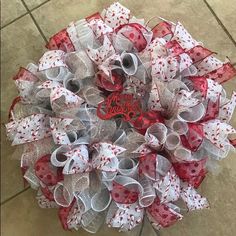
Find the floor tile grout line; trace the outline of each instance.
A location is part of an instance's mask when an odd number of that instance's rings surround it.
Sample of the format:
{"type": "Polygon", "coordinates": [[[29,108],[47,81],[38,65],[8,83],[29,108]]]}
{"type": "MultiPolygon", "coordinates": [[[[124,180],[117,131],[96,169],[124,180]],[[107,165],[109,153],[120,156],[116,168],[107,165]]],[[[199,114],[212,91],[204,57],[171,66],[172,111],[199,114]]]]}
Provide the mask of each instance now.
{"type": "Polygon", "coordinates": [[[23,193],[30,189],[30,187],[28,187],[24,189],[19,192],[8,198],[2,202],[1,203],[0,205],[2,206],[6,203],[10,201],[23,193]]]}
{"type": "Polygon", "coordinates": [[[29,10],[31,12],[37,9],[50,1],[51,0],[47,0],[45,1],[33,8],[29,10]]]}
{"type": "Polygon", "coordinates": [[[50,1],[51,0],[46,0],[46,1],[31,9],[32,10],[27,9],[27,12],[26,12],[18,17],[17,17],[11,21],[4,25],[0,27],[0,31],[1,30],[6,27],[10,25],[16,21],[20,19],[28,14],[33,11],[36,10],[42,6],[50,1]]]}
{"type": "Polygon", "coordinates": [[[34,23],[36,26],[41,35],[46,43],[48,43],[48,41],[42,30],[36,21],[34,17],[31,12],[29,13],[31,17],[34,22],[34,23]]]}
{"type": "Polygon", "coordinates": [[[22,15],[18,17],[6,24],[1,27],[1,30],[10,25],[16,21],[20,19],[30,13],[28,12],[27,12],[22,15]]]}
{"type": "Polygon", "coordinates": [[[222,28],[227,35],[234,45],[236,48],[236,42],[232,36],[222,22],[212,8],[208,3],[207,0],[203,0],[206,5],[217,21],[218,23],[222,28]]]}
{"type": "Polygon", "coordinates": [[[144,219],[143,219],[140,231],[139,230],[138,236],[141,236],[143,231],[144,225],[145,224],[144,219]]]}
{"type": "Polygon", "coordinates": [[[48,43],[48,41],[44,34],[43,33],[42,29],[40,27],[35,19],[33,15],[24,1],[25,0],[21,0],[22,3],[28,12],[36,27],[46,43],[48,43]]]}
{"type": "MultiPolygon", "coordinates": [[[[34,17],[31,12],[31,11],[35,10],[40,7],[46,3],[50,1],[51,0],[48,0],[44,2],[36,7],[30,10],[29,9],[26,4],[23,0],[21,0],[22,4],[23,4],[27,11],[27,12],[20,16],[16,18],[12,21],[1,27],[1,30],[6,27],[13,23],[19,19],[29,14],[38,30],[46,43],[48,42],[46,38],[41,29],[37,23],[34,17]]],[[[6,203],[12,200],[23,193],[27,191],[27,190],[31,188],[29,187],[26,188],[20,191],[12,196],[8,198],[2,202],[0,204],[2,206],[6,203]]]]}

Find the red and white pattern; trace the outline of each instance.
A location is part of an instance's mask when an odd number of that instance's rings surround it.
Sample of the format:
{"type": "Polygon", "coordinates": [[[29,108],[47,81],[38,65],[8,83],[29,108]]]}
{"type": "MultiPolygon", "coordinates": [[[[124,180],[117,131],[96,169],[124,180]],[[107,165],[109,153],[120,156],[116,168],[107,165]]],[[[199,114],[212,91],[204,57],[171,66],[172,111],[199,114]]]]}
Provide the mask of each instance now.
{"type": "Polygon", "coordinates": [[[181,182],[181,188],[180,195],[183,200],[186,204],[189,210],[189,211],[202,209],[209,208],[209,204],[206,198],[205,198],[198,194],[194,188],[192,186],[185,182],[181,182]]]}
{"type": "Polygon", "coordinates": [[[106,35],[112,32],[113,31],[112,28],[105,24],[103,20],[99,19],[93,19],[91,20],[90,20],[88,24],[89,24],[89,25],[93,30],[93,31],[97,38],[99,38],[104,35],[106,35]]]}
{"type": "Polygon", "coordinates": [[[159,198],[157,197],[152,205],[148,207],[146,212],[148,217],[151,222],[156,224],[159,225],[159,228],[166,227],[168,227],[175,223],[177,220],[181,220],[182,219],[182,215],[178,213],[173,210],[166,204],[161,203],[159,198]]]}
{"type": "Polygon", "coordinates": [[[176,40],[180,45],[183,49],[187,49],[188,50],[198,45],[197,41],[192,38],[192,37],[183,26],[179,21],[175,27],[175,29],[174,34],[171,40],[176,40]]]}
{"type": "Polygon", "coordinates": [[[115,3],[114,3],[105,10],[104,18],[104,22],[109,26],[114,29],[120,26],[121,25],[126,24],[129,22],[130,16],[130,10],[121,5],[121,4],[117,2],[115,3]]]}
{"type": "Polygon", "coordinates": [[[218,148],[223,150],[228,143],[228,141],[227,136],[230,134],[235,134],[236,132],[236,130],[230,125],[222,122],[218,120],[213,120],[215,121],[210,121],[204,124],[204,136],[213,144],[218,148]]]}
{"type": "Polygon", "coordinates": [[[161,194],[160,198],[160,202],[163,203],[174,202],[178,200],[179,199],[180,191],[180,181],[179,177],[175,172],[174,168],[171,168],[163,178],[161,179],[156,180],[153,185],[161,194]]]}
{"type": "Polygon", "coordinates": [[[49,122],[49,116],[45,114],[36,114],[23,118],[19,120],[13,121],[7,124],[6,126],[8,137],[13,141],[11,145],[17,145],[35,141],[45,138],[49,137],[51,136],[51,132],[49,122]]]}
{"type": "Polygon", "coordinates": [[[50,95],[50,97],[51,105],[54,110],[58,110],[58,107],[60,111],[66,109],[77,107],[79,108],[79,106],[83,103],[83,99],[78,96],[72,92],[62,87],[58,87],[58,88],[53,89],[50,95]],[[58,100],[61,99],[62,99],[62,101],[58,100]],[[59,105],[58,103],[59,101],[59,105]]]}
{"type": "Polygon", "coordinates": [[[224,122],[229,122],[232,117],[234,110],[236,106],[236,92],[233,92],[231,99],[228,101],[223,105],[219,108],[219,119],[224,122]]]}
{"type": "Polygon", "coordinates": [[[39,63],[39,71],[47,70],[48,69],[58,67],[67,67],[67,66],[64,60],[65,52],[61,50],[52,50],[54,51],[49,51],[44,53],[44,55],[40,58],[39,63]]]}
{"type": "Polygon", "coordinates": [[[65,154],[68,158],[68,159],[63,169],[63,173],[66,174],[71,174],[82,173],[90,170],[90,166],[89,159],[88,149],[86,145],[78,145],[78,146],[67,152],[65,154]]]}
{"type": "Polygon", "coordinates": [[[50,123],[52,135],[54,140],[55,144],[63,145],[64,144],[70,144],[70,141],[66,132],[67,131],[67,127],[70,125],[73,120],[74,119],[58,118],[50,118],[50,123]]]}
{"type": "Polygon", "coordinates": [[[133,229],[136,226],[141,223],[143,219],[144,211],[137,203],[133,203],[135,204],[118,204],[115,206],[111,206],[112,212],[108,212],[108,216],[106,221],[108,225],[109,225],[116,228],[120,228],[121,231],[125,231],[133,229]]]}
{"type": "Polygon", "coordinates": [[[21,159],[21,168],[25,182],[38,191],[36,199],[41,208],[60,208],[58,213],[63,229],[68,230],[82,228],[91,233],[96,233],[104,222],[120,231],[129,231],[142,223],[145,213],[155,230],[168,227],[182,219],[183,202],[189,211],[210,208],[207,199],[199,194],[196,189],[200,186],[209,171],[215,168],[215,162],[226,157],[230,150],[235,150],[236,144],[235,135],[236,131],[230,124],[236,104],[236,91],[229,99],[222,84],[236,76],[236,70],[228,60],[223,62],[216,58],[215,53],[205,47],[191,36],[181,23],[176,24],[163,19],[151,29],[143,20],[130,15],[130,10],[116,2],[99,13],[98,12],[78,21],[71,22],[68,26],[52,36],[46,46],[49,50],[44,53],[37,64],[30,63],[26,68],[21,67],[13,79],[20,94],[14,99],[9,110],[9,122],[6,126],[7,135],[14,145],[20,145],[14,155],[19,155],[21,159]]]}
{"type": "Polygon", "coordinates": [[[92,163],[93,168],[99,169],[103,171],[109,171],[113,172],[118,170],[118,161],[117,156],[126,150],[124,148],[108,143],[98,143],[93,145],[93,147],[96,149],[97,153],[93,156],[92,163]]]}

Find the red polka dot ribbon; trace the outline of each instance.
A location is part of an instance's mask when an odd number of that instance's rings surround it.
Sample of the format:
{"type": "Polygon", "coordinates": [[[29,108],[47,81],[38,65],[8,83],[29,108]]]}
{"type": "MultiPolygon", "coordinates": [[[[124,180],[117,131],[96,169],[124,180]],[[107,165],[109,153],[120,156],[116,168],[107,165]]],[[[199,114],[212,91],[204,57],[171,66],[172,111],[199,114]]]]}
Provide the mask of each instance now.
{"type": "Polygon", "coordinates": [[[74,205],[75,203],[76,205],[76,200],[74,199],[70,205],[69,207],[60,207],[58,212],[59,218],[64,229],[67,230],[68,230],[68,222],[67,224],[69,213],[70,215],[70,212],[72,209],[74,205]]]}
{"type": "Polygon", "coordinates": [[[147,30],[142,25],[135,23],[130,23],[128,24],[122,25],[115,30],[118,35],[120,33],[124,36],[131,41],[138,52],[142,51],[147,45],[147,42],[145,38],[144,33],[147,33],[147,30]]]}
{"type": "Polygon", "coordinates": [[[206,169],[206,164],[207,158],[204,158],[204,159],[197,161],[183,162],[179,162],[173,163],[173,167],[174,167],[176,173],[182,180],[187,182],[196,188],[199,187],[199,186],[203,180],[207,172],[206,169]]]}
{"type": "Polygon", "coordinates": [[[171,35],[172,37],[173,33],[171,29],[171,24],[167,23],[169,22],[162,21],[164,22],[161,22],[154,27],[152,29],[154,39],[155,38],[160,38],[164,37],[168,35],[171,35]]]}
{"type": "Polygon", "coordinates": [[[69,36],[66,28],[57,33],[53,36],[50,39],[46,47],[51,50],[61,50],[65,52],[71,52],[75,51],[74,45],[73,44],[69,36]]]}
{"type": "Polygon", "coordinates": [[[181,135],[181,139],[183,146],[191,150],[192,151],[197,151],[203,140],[204,133],[203,130],[203,126],[202,124],[198,124],[188,123],[188,130],[187,134],[181,135]]]}
{"type": "Polygon", "coordinates": [[[155,223],[160,224],[161,227],[168,227],[174,224],[176,221],[181,219],[182,217],[181,215],[171,209],[167,204],[163,204],[161,203],[159,198],[157,197],[152,205],[147,208],[147,214],[151,216],[155,223]]]}
{"type": "Polygon", "coordinates": [[[138,199],[139,192],[134,188],[130,187],[126,187],[114,181],[113,182],[113,188],[111,192],[112,199],[116,202],[118,203],[125,204],[130,204],[135,203],[138,199]]]}
{"type": "Polygon", "coordinates": [[[52,165],[50,159],[51,155],[49,154],[40,158],[35,164],[35,173],[36,175],[45,185],[50,186],[56,185],[59,181],[63,180],[62,168],[57,168],[52,165]]]}
{"type": "Polygon", "coordinates": [[[157,154],[153,153],[151,153],[144,155],[139,158],[139,174],[142,175],[142,174],[145,175],[154,180],[156,179],[156,174],[157,158],[157,154]]]}

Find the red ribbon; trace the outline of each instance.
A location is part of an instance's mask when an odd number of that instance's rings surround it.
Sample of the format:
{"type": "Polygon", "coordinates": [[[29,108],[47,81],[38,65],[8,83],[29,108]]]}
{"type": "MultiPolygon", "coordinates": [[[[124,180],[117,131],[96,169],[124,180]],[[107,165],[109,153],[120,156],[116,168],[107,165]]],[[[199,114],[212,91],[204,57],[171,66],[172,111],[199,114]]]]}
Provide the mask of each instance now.
{"type": "Polygon", "coordinates": [[[236,139],[229,139],[230,143],[235,147],[236,147],[236,139]]]}
{"type": "Polygon", "coordinates": [[[236,76],[236,70],[231,63],[226,63],[221,67],[204,75],[207,79],[211,79],[221,84],[231,79],[235,76],[236,76]]]}
{"type": "Polygon", "coordinates": [[[181,216],[173,213],[168,206],[168,205],[160,203],[160,199],[157,197],[152,205],[147,208],[148,215],[149,214],[150,214],[154,220],[154,223],[158,223],[159,224],[163,227],[168,227],[172,225],[178,220],[182,217],[181,216]]]}
{"type": "Polygon", "coordinates": [[[51,154],[47,154],[39,159],[37,161],[35,164],[35,173],[38,178],[46,185],[49,186],[53,186],[57,184],[58,182],[63,180],[62,168],[57,168],[52,165],[50,160],[51,156],[51,154]]]}
{"type": "Polygon", "coordinates": [[[54,201],[54,196],[52,192],[51,192],[47,186],[43,187],[41,187],[41,190],[44,196],[50,201],[54,201]]]}
{"type": "Polygon", "coordinates": [[[167,23],[169,22],[162,21],[164,22],[161,22],[154,27],[153,28],[152,30],[153,34],[153,38],[161,38],[165,37],[165,36],[170,34],[172,37],[173,35],[171,28],[171,24],[167,23]]]}
{"type": "Polygon", "coordinates": [[[206,78],[202,76],[191,76],[193,77],[188,77],[188,79],[190,79],[193,84],[194,90],[200,91],[203,97],[206,98],[208,87],[208,83],[206,78]]]}
{"type": "Polygon", "coordinates": [[[47,45],[46,43],[46,48],[48,48],[50,50],[61,50],[65,52],[74,52],[75,50],[75,48],[69,36],[66,28],[57,33],[51,37],[48,43],[47,45]]]}
{"type": "Polygon", "coordinates": [[[122,204],[130,204],[134,203],[138,200],[138,196],[139,192],[135,189],[130,188],[126,188],[126,187],[114,181],[113,182],[113,188],[111,192],[112,199],[116,202],[122,204]]]}
{"type": "Polygon", "coordinates": [[[139,52],[145,49],[147,45],[147,42],[144,36],[142,31],[148,32],[146,28],[141,25],[137,23],[128,23],[130,24],[125,24],[120,26],[115,29],[117,35],[118,34],[120,30],[122,32],[121,34],[131,41],[134,46],[137,50],[139,52]]]}
{"type": "Polygon", "coordinates": [[[97,74],[96,82],[97,86],[106,90],[106,91],[110,91],[115,92],[113,91],[120,92],[123,90],[123,81],[121,77],[117,74],[113,72],[112,75],[111,81],[102,73],[97,74]]]}
{"type": "Polygon", "coordinates": [[[130,122],[134,127],[137,130],[142,134],[144,135],[146,131],[151,125],[156,123],[159,122],[164,123],[164,120],[160,113],[155,111],[148,111],[150,112],[145,112],[140,115],[137,119],[130,121],[130,122]]]}
{"type": "Polygon", "coordinates": [[[177,175],[184,181],[188,182],[190,184],[195,188],[198,188],[202,182],[207,172],[205,167],[207,159],[208,158],[204,158],[204,159],[197,161],[183,162],[179,162],[173,163],[173,166],[177,175]]]}
{"type": "Polygon", "coordinates": [[[199,45],[197,45],[186,52],[191,58],[193,62],[193,63],[197,63],[202,61],[206,58],[213,54],[213,52],[208,49],[203,47],[199,45]]]}
{"type": "Polygon", "coordinates": [[[203,127],[201,124],[189,123],[188,124],[188,130],[187,134],[183,135],[180,136],[181,140],[183,146],[189,149],[194,152],[197,151],[203,140],[204,133],[203,131],[203,127]]]}
{"type": "MultiPolygon", "coordinates": [[[[20,67],[19,71],[17,73],[12,79],[16,81],[19,80],[24,81],[22,80],[26,81],[29,81],[34,82],[38,81],[38,78],[31,72],[25,68],[24,67],[20,67]]],[[[11,105],[9,109],[8,118],[10,122],[11,120],[11,113],[14,109],[15,105],[21,101],[21,97],[19,96],[18,96],[14,98],[11,105]]]]}
{"type": "Polygon", "coordinates": [[[216,101],[212,101],[210,98],[208,101],[207,107],[205,115],[201,121],[204,122],[208,121],[209,120],[216,119],[218,117],[219,113],[220,100],[220,96],[218,96],[218,98],[216,101]]]}
{"type": "Polygon", "coordinates": [[[24,67],[20,67],[19,71],[17,73],[13,78],[13,80],[21,80],[30,81],[35,82],[33,81],[38,81],[38,78],[31,72],[25,68],[24,67]]]}
{"type": "Polygon", "coordinates": [[[85,18],[87,22],[91,22],[90,21],[98,19],[102,19],[102,18],[99,12],[97,12],[85,18]]]}
{"type": "Polygon", "coordinates": [[[11,105],[9,109],[8,116],[9,121],[12,121],[12,114],[11,113],[14,109],[15,105],[21,101],[21,97],[19,96],[18,96],[14,98],[11,105]]]}
{"type": "Polygon", "coordinates": [[[72,208],[76,202],[75,198],[70,205],[71,206],[65,207],[60,207],[59,210],[58,215],[64,230],[68,230],[68,226],[67,222],[69,214],[72,208]]]}
{"type": "Polygon", "coordinates": [[[175,40],[171,40],[173,41],[170,41],[166,43],[166,47],[171,50],[171,54],[175,55],[173,56],[178,56],[186,51],[181,47],[181,45],[175,40]]]}
{"type": "Polygon", "coordinates": [[[139,160],[139,174],[141,175],[145,175],[152,178],[152,179],[156,179],[156,176],[157,154],[154,153],[150,153],[140,157],[139,160]]]}

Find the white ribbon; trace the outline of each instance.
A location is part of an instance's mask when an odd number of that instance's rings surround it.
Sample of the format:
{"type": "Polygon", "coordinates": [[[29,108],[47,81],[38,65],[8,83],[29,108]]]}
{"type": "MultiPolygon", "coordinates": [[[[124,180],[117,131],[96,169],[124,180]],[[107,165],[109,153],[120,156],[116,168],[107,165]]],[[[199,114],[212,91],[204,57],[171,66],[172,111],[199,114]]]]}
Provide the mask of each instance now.
{"type": "Polygon", "coordinates": [[[168,133],[166,138],[165,147],[169,150],[173,150],[177,148],[180,144],[181,142],[179,134],[175,132],[171,132],[169,133],[168,133]]]}
{"type": "Polygon", "coordinates": [[[104,220],[104,215],[105,214],[96,212],[91,209],[90,210],[86,212],[86,213],[82,215],[82,219],[81,221],[83,229],[91,233],[96,233],[102,225],[104,220]]]}
{"type": "Polygon", "coordinates": [[[109,190],[106,188],[105,188],[101,190],[102,191],[97,193],[92,197],[91,202],[91,207],[93,210],[97,212],[101,212],[107,209],[111,201],[111,196],[109,190]]]}
{"type": "Polygon", "coordinates": [[[80,51],[68,53],[66,56],[65,61],[68,66],[72,72],[74,74],[75,74],[76,79],[80,80],[85,78],[94,76],[94,68],[93,64],[91,60],[88,56],[84,50],[80,50],[80,51]]]}
{"type": "Polygon", "coordinates": [[[129,204],[116,204],[114,203],[110,205],[107,215],[106,219],[106,223],[110,226],[117,228],[120,228],[121,231],[127,231],[132,229],[139,224],[143,220],[144,210],[137,204],[139,203],[129,204]]]}
{"type": "Polygon", "coordinates": [[[127,158],[123,157],[125,158],[121,158],[119,162],[118,169],[119,173],[122,175],[131,177],[136,178],[137,174],[138,174],[137,171],[138,165],[133,159],[127,158]]]}
{"type": "Polygon", "coordinates": [[[188,108],[188,109],[184,111],[179,113],[178,116],[177,116],[180,121],[191,122],[196,122],[202,119],[205,114],[205,108],[203,104],[202,103],[198,103],[200,104],[193,106],[195,107],[188,108]]]}
{"type": "Polygon", "coordinates": [[[121,147],[107,143],[99,143],[93,145],[97,152],[98,153],[94,154],[92,161],[93,168],[99,169],[103,171],[107,171],[116,172],[118,169],[119,162],[117,156],[123,152],[125,151],[125,149],[121,147]]]}
{"type": "Polygon", "coordinates": [[[86,145],[82,144],[81,144],[71,148],[69,146],[65,146],[65,145],[61,146],[54,151],[51,156],[51,162],[54,166],[59,167],[64,167],[63,170],[63,174],[67,175],[69,174],[82,173],[87,171],[90,170],[89,158],[88,153],[88,149],[86,145]]]}
{"type": "Polygon", "coordinates": [[[161,148],[160,147],[161,145],[165,143],[167,134],[167,129],[165,125],[161,123],[156,123],[148,128],[145,134],[145,139],[147,144],[151,147],[155,149],[161,148]]]}
{"type": "Polygon", "coordinates": [[[156,193],[154,187],[153,189],[153,184],[151,180],[145,176],[141,176],[139,179],[141,186],[142,184],[143,189],[143,193],[140,195],[139,196],[139,203],[141,207],[147,207],[151,205],[153,203],[156,196],[156,193]]]}
{"type": "Polygon", "coordinates": [[[135,74],[137,72],[138,66],[138,59],[136,55],[131,53],[122,53],[121,56],[121,65],[123,70],[126,74],[130,75],[130,76],[135,74]]]}

